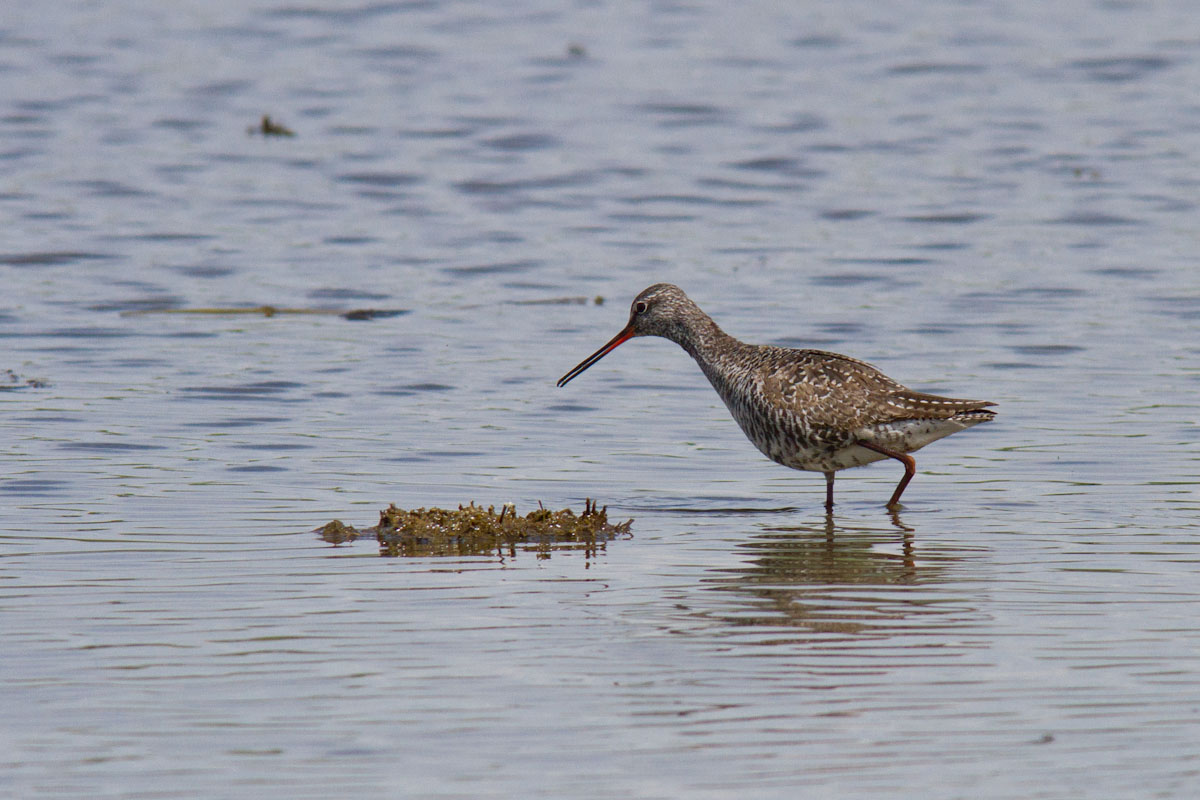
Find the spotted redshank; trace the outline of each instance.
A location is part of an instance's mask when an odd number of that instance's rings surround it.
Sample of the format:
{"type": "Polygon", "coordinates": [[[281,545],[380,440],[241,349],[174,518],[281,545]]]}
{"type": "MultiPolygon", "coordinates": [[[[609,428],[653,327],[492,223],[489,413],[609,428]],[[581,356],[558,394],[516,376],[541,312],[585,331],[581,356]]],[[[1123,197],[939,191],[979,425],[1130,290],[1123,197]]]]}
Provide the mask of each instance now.
{"type": "Polygon", "coordinates": [[[900,497],[915,474],[915,460],[908,454],[938,439],[994,418],[991,402],[949,398],[912,391],[863,361],[826,351],[746,344],[727,334],[677,286],[661,283],[648,287],[633,300],[628,324],[610,341],[562,377],[556,385],[563,386],[631,337],[653,335],[672,340],[692,355],[750,441],[771,460],[791,468],[825,473],[827,509],[832,510],[835,472],[889,458],[902,462],[905,472],[887,504],[889,509],[898,509],[900,497]]]}

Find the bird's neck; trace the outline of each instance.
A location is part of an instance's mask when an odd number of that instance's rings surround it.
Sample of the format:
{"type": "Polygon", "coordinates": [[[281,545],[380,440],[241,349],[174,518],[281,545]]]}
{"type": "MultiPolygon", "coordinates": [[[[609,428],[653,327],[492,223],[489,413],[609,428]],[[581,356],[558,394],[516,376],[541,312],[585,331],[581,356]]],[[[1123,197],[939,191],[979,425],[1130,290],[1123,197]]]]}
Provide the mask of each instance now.
{"type": "Polygon", "coordinates": [[[736,340],[724,332],[712,319],[705,316],[700,316],[688,320],[688,324],[678,329],[672,338],[700,363],[715,360],[723,350],[736,340]]]}
{"type": "Polygon", "coordinates": [[[725,398],[734,382],[739,351],[749,346],[724,332],[717,324],[706,316],[688,325],[685,333],[676,340],[695,360],[714,387],[725,398]]]}

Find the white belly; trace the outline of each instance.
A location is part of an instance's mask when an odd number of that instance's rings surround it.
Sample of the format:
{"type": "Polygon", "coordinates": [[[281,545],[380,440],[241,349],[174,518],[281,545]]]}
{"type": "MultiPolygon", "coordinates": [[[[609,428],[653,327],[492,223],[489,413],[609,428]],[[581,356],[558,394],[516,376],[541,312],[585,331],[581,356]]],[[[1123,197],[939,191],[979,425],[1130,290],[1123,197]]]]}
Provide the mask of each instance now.
{"type": "MultiPolygon", "coordinates": [[[[828,472],[866,465],[889,457],[878,452],[855,444],[834,448],[806,445],[797,446],[793,443],[776,440],[756,444],[763,453],[776,462],[794,469],[822,472],[828,472]]],[[[937,419],[907,420],[870,426],[855,432],[855,438],[877,444],[902,453],[913,452],[932,442],[977,424],[983,419],[937,419]]]]}

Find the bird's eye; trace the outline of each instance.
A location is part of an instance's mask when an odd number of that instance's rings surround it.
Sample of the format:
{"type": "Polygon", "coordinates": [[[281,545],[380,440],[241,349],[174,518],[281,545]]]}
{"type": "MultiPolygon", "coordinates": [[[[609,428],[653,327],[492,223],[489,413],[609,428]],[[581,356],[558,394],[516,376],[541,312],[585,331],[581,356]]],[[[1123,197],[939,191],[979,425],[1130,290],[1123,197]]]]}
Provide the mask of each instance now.
{"type": "Polygon", "coordinates": [[[635,313],[639,314],[644,313],[647,309],[647,305],[644,301],[639,301],[635,303],[634,309],[635,313]]]}

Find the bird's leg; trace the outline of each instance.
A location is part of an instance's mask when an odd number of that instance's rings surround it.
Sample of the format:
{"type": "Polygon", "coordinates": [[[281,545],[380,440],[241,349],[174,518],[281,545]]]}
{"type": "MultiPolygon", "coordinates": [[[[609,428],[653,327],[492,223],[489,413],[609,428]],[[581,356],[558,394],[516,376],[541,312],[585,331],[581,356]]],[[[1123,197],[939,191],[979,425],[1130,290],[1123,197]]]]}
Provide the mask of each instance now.
{"type": "Polygon", "coordinates": [[[827,512],[832,512],[834,504],[833,497],[833,492],[835,472],[833,471],[828,471],[823,474],[825,474],[827,486],[826,497],[826,501],[825,505],[827,512]]]}
{"type": "Polygon", "coordinates": [[[915,459],[908,455],[867,441],[859,440],[855,443],[861,446],[902,462],[905,466],[905,474],[899,483],[887,505],[890,510],[899,507],[899,499],[910,481],[914,477],[916,470],[915,459]]]}

